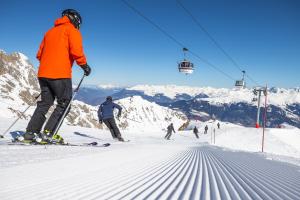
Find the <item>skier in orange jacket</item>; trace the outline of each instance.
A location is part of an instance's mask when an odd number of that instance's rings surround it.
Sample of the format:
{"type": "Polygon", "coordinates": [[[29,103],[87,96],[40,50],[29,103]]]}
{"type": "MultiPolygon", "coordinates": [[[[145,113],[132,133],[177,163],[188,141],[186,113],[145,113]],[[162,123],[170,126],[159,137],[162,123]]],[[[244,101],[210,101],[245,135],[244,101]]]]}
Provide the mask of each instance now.
{"type": "Polygon", "coordinates": [[[45,35],[41,43],[37,54],[37,58],[40,62],[38,73],[38,78],[41,91],[41,101],[37,102],[37,107],[26,129],[26,133],[23,135],[24,139],[36,141],[42,139],[46,141],[52,140],[53,132],[57,126],[72,97],[72,67],[74,60],[83,69],[86,76],[90,75],[91,69],[87,63],[83,50],[81,33],[79,31],[82,20],[80,15],[76,10],[70,9],[62,11],[62,17],[56,20],[54,27],[49,30],[45,35]],[[46,119],[45,115],[46,115],[49,109],[53,104],[55,99],[58,101],[55,109],[48,120],[43,132],[40,132],[46,119]]]}

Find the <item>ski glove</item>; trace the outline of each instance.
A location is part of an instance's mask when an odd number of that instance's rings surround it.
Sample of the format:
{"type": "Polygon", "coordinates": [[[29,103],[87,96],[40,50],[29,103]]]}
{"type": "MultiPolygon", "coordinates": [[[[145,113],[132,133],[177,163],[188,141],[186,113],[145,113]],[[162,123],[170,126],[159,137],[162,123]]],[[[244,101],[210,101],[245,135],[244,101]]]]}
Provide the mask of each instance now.
{"type": "Polygon", "coordinates": [[[80,65],[80,67],[84,70],[84,74],[85,76],[89,76],[90,72],[91,74],[91,69],[88,64],[83,64],[85,65],[80,65]]]}

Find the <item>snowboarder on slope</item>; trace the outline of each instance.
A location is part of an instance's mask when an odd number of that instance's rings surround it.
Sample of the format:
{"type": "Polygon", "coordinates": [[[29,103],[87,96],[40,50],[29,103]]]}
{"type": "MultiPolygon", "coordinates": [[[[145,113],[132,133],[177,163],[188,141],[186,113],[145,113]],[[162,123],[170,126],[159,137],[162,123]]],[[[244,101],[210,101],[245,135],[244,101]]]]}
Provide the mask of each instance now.
{"type": "Polygon", "coordinates": [[[104,121],[104,123],[110,131],[112,135],[113,139],[116,139],[120,141],[124,141],[124,139],[123,139],[115,121],[113,113],[115,107],[116,108],[118,109],[118,113],[117,118],[121,117],[122,107],[115,103],[113,103],[113,100],[111,96],[109,96],[105,99],[107,100],[99,106],[98,113],[99,122],[102,124],[104,121]]]}
{"type": "Polygon", "coordinates": [[[193,130],[194,135],[195,133],[196,138],[198,138],[199,140],[198,131],[198,130],[196,126],[195,126],[193,130]]]}
{"type": "Polygon", "coordinates": [[[57,19],[54,25],[45,35],[40,45],[40,47],[36,57],[40,62],[38,73],[38,79],[41,90],[41,101],[38,102],[36,109],[26,129],[26,132],[23,136],[25,140],[31,140],[42,139],[45,141],[53,141],[53,133],[57,126],[72,97],[72,67],[74,60],[83,70],[85,75],[87,76],[91,73],[91,69],[87,63],[83,50],[81,33],[79,31],[80,26],[82,23],[81,15],[75,10],[71,9],[67,9],[62,12],[62,17],[57,19]],[[55,109],[45,125],[43,133],[40,132],[46,119],[45,115],[46,115],[49,109],[53,104],[56,98],[57,104],[55,109]]]}
{"type": "Polygon", "coordinates": [[[208,128],[207,124],[204,129],[204,134],[207,134],[208,128]]]}
{"type": "Polygon", "coordinates": [[[172,136],[172,131],[175,133],[174,127],[172,122],[167,128],[167,133],[165,137],[165,139],[170,140],[171,134],[172,136]]]}

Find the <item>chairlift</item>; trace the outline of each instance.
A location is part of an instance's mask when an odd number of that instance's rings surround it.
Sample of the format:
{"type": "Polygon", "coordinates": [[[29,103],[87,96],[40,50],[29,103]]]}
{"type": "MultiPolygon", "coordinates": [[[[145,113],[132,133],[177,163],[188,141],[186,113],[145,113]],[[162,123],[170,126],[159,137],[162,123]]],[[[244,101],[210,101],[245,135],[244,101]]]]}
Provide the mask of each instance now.
{"type": "Polygon", "coordinates": [[[186,57],[186,53],[188,50],[187,48],[183,48],[184,56],[184,60],[179,63],[178,64],[178,68],[179,72],[184,73],[187,75],[188,74],[192,74],[194,70],[194,64],[187,60],[186,57]]]}
{"type": "Polygon", "coordinates": [[[235,85],[236,88],[245,88],[246,86],[244,79],[245,75],[245,71],[244,70],[242,71],[243,75],[241,80],[236,80],[235,85]]]}
{"type": "Polygon", "coordinates": [[[255,102],[259,99],[255,97],[254,97],[252,100],[252,102],[255,102]]]}

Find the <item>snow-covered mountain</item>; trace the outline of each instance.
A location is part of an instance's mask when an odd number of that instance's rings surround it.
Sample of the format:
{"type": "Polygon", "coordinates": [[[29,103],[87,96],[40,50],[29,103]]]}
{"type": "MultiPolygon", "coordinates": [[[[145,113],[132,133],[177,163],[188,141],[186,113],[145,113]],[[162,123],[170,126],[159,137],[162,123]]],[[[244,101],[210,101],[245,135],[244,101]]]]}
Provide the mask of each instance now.
{"type": "MultiPolygon", "coordinates": [[[[244,102],[245,103],[256,105],[252,100],[254,96],[253,89],[238,89],[234,88],[230,89],[226,88],[199,87],[168,85],[160,86],[162,85],[138,85],[133,87],[127,88],[127,90],[133,91],[137,91],[141,92],[145,95],[152,97],[163,95],[165,97],[170,99],[170,101],[186,100],[197,99],[205,100],[213,104],[228,104],[244,102]]],[[[268,104],[276,106],[284,106],[297,103],[300,103],[300,88],[297,87],[292,89],[277,88],[273,87],[269,89],[268,98],[268,104]]]]}
{"type": "Polygon", "coordinates": [[[123,107],[123,114],[120,120],[120,127],[123,128],[129,127],[130,130],[137,129],[143,132],[150,129],[153,130],[158,130],[165,129],[172,122],[177,130],[180,126],[182,126],[185,121],[186,123],[187,117],[183,113],[170,109],[166,107],[163,107],[153,102],[148,101],[139,96],[135,96],[129,97],[115,101],[123,107]]]}
{"type": "MultiPolygon", "coordinates": [[[[135,96],[139,96],[146,100],[171,109],[182,112],[190,119],[195,119],[203,121],[209,120],[213,115],[219,120],[247,126],[254,126],[256,120],[257,102],[253,102],[254,95],[252,89],[237,89],[202,87],[179,86],[173,85],[139,85],[132,87],[126,88],[110,85],[100,85],[98,86],[88,86],[82,87],[73,105],[72,110],[67,119],[68,123],[75,125],[77,124],[89,127],[101,127],[98,123],[96,114],[97,106],[103,102],[106,96],[111,95],[115,99],[121,99],[135,96]],[[79,115],[79,113],[89,113],[87,116],[79,115]],[[83,104],[79,101],[87,103],[83,104]]],[[[1,66],[0,73],[1,76],[0,81],[1,100],[0,104],[9,110],[9,113],[3,112],[0,115],[4,115],[19,114],[29,104],[35,104],[34,98],[39,92],[37,81],[34,69],[25,55],[18,53],[8,55],[1,51],[1,57],[0,62],[1,66]]],[[[282,123],[286,123],[300,128],[300,88],[286,89],[285,88],[269,88],[267,104],[269,108],[267,114],[268,122],[267,126],[276,127],[282,123]]],[[[141,102],[137,98],[133,98],[137,105],[141,102]]],[[[264,100],[260,105],[264,108],[264,100]]],[[[261,109],[261,116],[265,110],[261,109]]]]}
{"type": "MultiPolygon", "coordinates": [[[[238,89],[234,88],[230,89],[226,88],[196,87],[169,85],[162,86],[156,85],[138,85],[121,91],[113,95],[116,98],[121,98],[122,96],[139,95],[148,100],[173,109],[182,111],[187,115],[189,119],[196,119],[204,121],[209,120],[214,115],[217,119],[247,126],[254,126],[256,120],[257,102],[252,99],[258,97],[253,94],[253,89],[238,89]]],[[[267,114],[268,122],[267,126],[276,127],[284,122],[300,128],[300,91],[299,87],[290,89],[278,88],[273,87],[269,89],[268,93],[267,104],[269,108],[267,114]]],[[[261,106],[264,107],[264,99],[262,98],[261,106]]],[[[263,115],[264,109],[261,109],[261,116],[263,115]]]]}
{"type": "MultiPolygon", "coordinates": [[[[21,116],[21,118],[29,119],[34,111],[36,103],[35,98],[40,92],[34,68],[26,56],[20,53],[15,53],[8,55],[4,51],[0,51],[0,92],[0,105],[1,111],[0,116],[5,117],[12,117],[21,116]],[[33,105],[24,115],[20,114],[29,106],[27,105],[33,105]]],[[[122,129],[132,129],[137,128],[141,130],[146,127],[153,129],[163,129],[171,122],[172,122],[179,127],[185,122],[186,117],[183,113],[177,112],[165,107],[163,107],[140,98],[141,97],[131,97],[133,98],[122,99],[117,101],[124,106],[124,110],[123,115],[118,122],[122,129]]],[[[98,106],[92,106],[76,99],[72,104],[72,108],[65,120],[67,124],[93,128],[104,128],[100,123],[99,125],[97,113],[98,106]]],[[[88,86],[80,90],[82,95],[78,95],[79,98],[88,96],[84,94],[91,94],[91,90],[99,91],[99,87],[88,86]]],[[[119,88],[104,87],[101,103],[107,94],[119,92],[119,88]]],[[[52,107],[49,113],[55,108],[52,107]]],[[[93,98],[95,97],[95,93],[93,93],[93,98]]]]}
{"type": "Polygon", "coordinates": [[[107,96],[112,94],[117,93],[124,89],[125,88],[117,86],[111,85],[102,85],[96,86],[90,85],[86,85],[81,87],[75,99],[82,101],[90,105],[96,106],[104,102],[107,96]]]}
{"type": "Polygon", "coordinates": [[[33,66],[25,55],[21,53],[14,53],[8,56],[4,51],[0,51],[0,90],[1,92],[0,97],[15,102],[19,100],[27,104],[32,104],[34,101],[34,97],[39,94],[39,89],[37,80],[33,66]]]}
{"type": "MultiPolygon", "coordinates": [[[[167,85],[138,85],[133,87],[122,89],[117,92],[110,91],[106,95],[112,95],[114,99],[120,99],[133,96],[140,96],[144,99],[172,109],[179,110],[185,113],[189,119],[197,119],[203,121],[209,120],[213,114],[218,120],[239,124],[246,126],[254,126],[256,120],[257,102],[252,99],[258,97],[253,94],[253,89],[238,89],[234,88],[230,89],[226,88],[198,87],[167,85]]],[[[268,93],[267,104],[269,108],[267,114],[268,122],[267,126],[276,127],[284,122],[300,128],[300,89],[299,87],[288,89],[272,87],[268,89],[268,93]]],[[[96,105],[102,103],[105,98],[99,99],[94,102],[96,105]]],[[[260,106],[264,107],[264,97],[260,106]]],[[[84,97],[80,100],[89,103],[84,97]]],[[[262,115],[265,109],[261,109],[261,117],[262,115]]]]}

